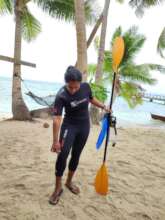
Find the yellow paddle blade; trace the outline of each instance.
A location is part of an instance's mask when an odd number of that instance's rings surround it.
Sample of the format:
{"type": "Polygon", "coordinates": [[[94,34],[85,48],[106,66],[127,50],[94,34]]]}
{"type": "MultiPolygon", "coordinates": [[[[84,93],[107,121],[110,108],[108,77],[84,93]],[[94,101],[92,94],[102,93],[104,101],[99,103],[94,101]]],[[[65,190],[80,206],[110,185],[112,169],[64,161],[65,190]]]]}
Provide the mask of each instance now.
{"type": "Polygon", "coordinates": [[[95,181],[95,188],[96,192],[102,195],[106,195],[108,192],[108,178],[107,169],[104,163],[103,164],[99,170],[96,176],[95,181]]]}
{"type": "Polygon", "coordinates": [[[124,41],[122,37],[116,37],[114,41],[114,42],[112,50],[112,65],[114,72],[117,72],[118,67],[123,57],[124,53],[124,41]]]}

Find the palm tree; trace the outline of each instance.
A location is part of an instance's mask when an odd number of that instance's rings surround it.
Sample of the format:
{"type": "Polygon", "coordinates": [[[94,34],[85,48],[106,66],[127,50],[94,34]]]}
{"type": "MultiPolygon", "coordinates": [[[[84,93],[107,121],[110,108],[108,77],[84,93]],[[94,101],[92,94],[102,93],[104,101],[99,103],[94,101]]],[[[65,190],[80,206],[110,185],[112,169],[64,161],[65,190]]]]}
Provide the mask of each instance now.
{"type": "Polygon", "coordinates": [[[83,80],[86,81],[87,77],[87,47],[86,36],[85,19],[84,0],[75,0],[75,7],[76,25],[77,43],[77,63],[76,65],[79,70],[83,73],[83,80]]]}
{"type": "MultiPolygon", "coordinates": [[[[22,97],[21,88],[21,68],[20,64],[21,56],[21,47],[22,37],[29,41],[35,38],[41,30],[40,24],[33,16],[28,9],[27,4],[30,0],[14,0],[12,3],[12,0],[0,0],[0,14],[8,13],[12,14],[14,12],[16,25],[15,30],[15,41],[14,58],[15,62],[14,63],[13,73],[12,106],[13,118],[19,120],[28,120],[32,118],[25,103],[22,97]]],[[[74,5],[74,0],[62,1],[64,0],[32,0],[36,3],[51,15],[59,19],[69,20],[73,20],[75,18],[74,5]]],[[[85,6],[86,18],[89,23],[96,17],[94,13],[89,0],[85,2],[85,6]]]]}
{"type": "Polygon", "coordinates": [[[95,82],[98,83],[100,81],[102,74],[102,68],[104,56],[105,42],[106,37],[107,23],[108,13],[110,2],[110,0],[105,0],[104,8],[103,13],[102,26],[100,40],[99,51],[97,67],[96,72],[95,78],[95,82]]]}
{"type": "MultiPolygon", "coordinates": [[[[99,85],[100,81],[102,78],[102,69],[104,57],[105,42],[106,38],[107,23],[109,7],[110,3],[110,0],[105,0],[104,7],[102,15],[102,20],[101,31],[99,47],[98,56],[97,66],[96,70],[95,79],[95,83],[99,85]]],[[[91,105],[90,110],[91,118],[92,122],[95,121],[99,118],[99,111],[96,107],[91,105]]]]}
{"type": "Polygon", "coordinates": [[[23,99],[21,91],[21,67],[20,63],[21,59],[21,49],[22,37],[28,41],[35,39],[41,30],[41,27],[39,22],[30,12],[26,4],[30,1],[28,0],[14,0],[16,1],[8,0],[0,0],[0,10],[1,14],[6,13],[14,14],[15,18],[15,37],[14,58],[13,76],[12,95],[12,105],[13,119],[20,120],[31,120],[31,116],[29,111],[23,99]]]}
{"type": "MultiPolygon", "coordinates": [[[[145,39],[144,35],[138,34],[138,29],[134,26],[127,31],[123,33],[121,27],[117,28],[117,29],[113,35],[111,42],[111,50],[105,50],[104,55],[103,71],[102,86],[107,87],[112,81],[113,74],[112,63],[112,46],[114,39],[118,36],[123,36],[125,44],[125,53],[119,69],[119,76],[117,84],[116,82],[115,92],[116,96],[122,96],[127,102],[130,107],[134,107],[142,102],[141,96],[139,94],[142,89],[141,84],[147,84],[152,85],[156,83],[156,79],[151,78],[151,71],[153,70],[165,73],[165,67],[157,64],[152,64],[146,63],[137,65],[134,60],[135,57],[143,46],[146,39],[145,39]]],[[[89,72],[93,75],[96,70],[96,64],[91,64],[89,67],[89,72]]]]}

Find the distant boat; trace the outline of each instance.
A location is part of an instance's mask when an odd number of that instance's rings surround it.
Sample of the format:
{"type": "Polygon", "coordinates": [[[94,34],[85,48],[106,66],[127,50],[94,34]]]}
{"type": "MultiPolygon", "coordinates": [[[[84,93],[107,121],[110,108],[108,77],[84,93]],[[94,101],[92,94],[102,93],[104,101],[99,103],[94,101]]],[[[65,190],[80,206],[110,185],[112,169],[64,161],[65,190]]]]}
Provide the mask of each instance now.
{"type": "Polygon", "coordinates": [[[158,115],[154,114],[151,113],[151,117],[154,119],[164,121],[165,123],[165,116],[158,115]]]}

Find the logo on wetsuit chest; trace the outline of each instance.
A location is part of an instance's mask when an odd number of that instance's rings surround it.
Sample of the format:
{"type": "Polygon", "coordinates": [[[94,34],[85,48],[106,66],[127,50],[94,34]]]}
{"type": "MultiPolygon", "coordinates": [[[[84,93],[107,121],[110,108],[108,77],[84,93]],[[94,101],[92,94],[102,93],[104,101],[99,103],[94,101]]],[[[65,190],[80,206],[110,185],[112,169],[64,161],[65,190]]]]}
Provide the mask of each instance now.
{"type": "Polygon", "coordinates": [[[78,106],[78,105],[87,101],[87,98],[85,98],[83,99],[78,101],[74,101],[70,102],[71,106],[72,108],[73,106],[73,108],[78,106]]]}

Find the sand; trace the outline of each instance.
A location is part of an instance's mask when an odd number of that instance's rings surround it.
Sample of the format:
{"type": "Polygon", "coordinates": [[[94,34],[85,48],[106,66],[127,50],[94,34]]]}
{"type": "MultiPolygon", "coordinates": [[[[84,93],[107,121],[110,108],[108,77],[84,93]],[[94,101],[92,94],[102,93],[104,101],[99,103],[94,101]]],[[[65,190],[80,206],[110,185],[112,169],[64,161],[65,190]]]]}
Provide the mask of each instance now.
{"type": "MultiPolygon", "coordinates": [[[[50,124],[49,128],[43,128],[43,119],[32,123],[28,122],[4,121],[0,121],[0,220],[6,219],[13,220],[49,220],[53,219],[60,220],[65,220],[69,219],[76,220],[135,220],[165,220],[165,133],[164,129],[144,127],[119,127],[118,132],[118,139],[116,147],[109,146],[107,157],[107,165],[109,177],[109,192],[107,196],[100,196],[95,192],[93,184],[95,176],[102,163],[103,153],[103,148],[96,152],[95,144],[100,128],[97,126],[92,127],[88,141],[82,154],[79,166],[74,181],[80,187],[81,191],[80,195],[75,195],[63,186],[64,192],[59,202],[56,206],[52,206],[48,203],[48,199],[54,188],[54,166],[56,154],[50,152],[52,137],[52,125],[51,121],[45,120],[50,124]]],[[[64,180],[66,179],[67,170],[65,171],[64,180]]]]}

